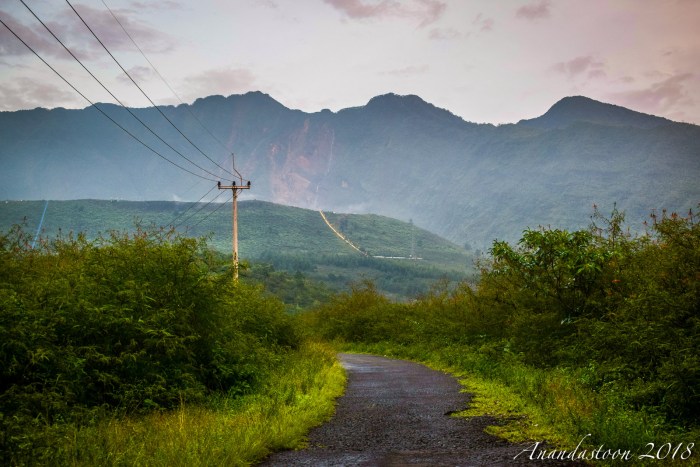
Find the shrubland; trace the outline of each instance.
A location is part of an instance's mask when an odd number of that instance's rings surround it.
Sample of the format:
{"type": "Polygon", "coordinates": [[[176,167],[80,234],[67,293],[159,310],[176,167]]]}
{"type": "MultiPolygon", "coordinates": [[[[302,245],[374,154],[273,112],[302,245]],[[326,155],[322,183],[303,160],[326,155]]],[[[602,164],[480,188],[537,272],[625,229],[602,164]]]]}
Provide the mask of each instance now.
{"type": "Polygon", "coordinates": [[[330,351],[322,346],[305,343],[298,326],[279,300],[263,293],[261,286],[231,282],[230,273],[216,273],[221,267],[202,240],[182,237],[165,229],[138,229],[132,234],[112,233],[89,242],[82,234],[40,240],[33,248],[20,227],[0,236],[0,462],[4,465],[46,464],[99,465],[127,464],[169,465],[187,460],[188,465],[243,464],[258,460],[272,450],[301,444],[304,431],[332,413],[332,399],[342,391],[343,374],[330,351]]]}
{"type": "Polygon", "coordinates": [[[307,325],[325,339],[338,342],[342,348],[413,358],[461,375],[468,389],[477,391],[476,404],[486,413],[503,415],[515,424],[493,429],[514,439],[543,436],[549,441],[573,448],[582,438],[585,445],[640,450],[652,442],[658,448],[670,442],[682,452],[700,435],[700,224],[691,211],[686,218],[675,214],[654,216],[645,235],[631,236],[624,227],[624,214],[614,209],[608,218],[595,209],[589,229],[571,232],[554,228],[526,230],[517,244],[495,241],[489,258],[480,261],[481,276],[477,285],[465,283],[453,288],[438,282],[431,292],[410,303],[393,303],[377,292],[371,283],[361,283],[304,316],[307,325]],[[514,413],[527,413],[527,419],[513,417],[514,413]]]}

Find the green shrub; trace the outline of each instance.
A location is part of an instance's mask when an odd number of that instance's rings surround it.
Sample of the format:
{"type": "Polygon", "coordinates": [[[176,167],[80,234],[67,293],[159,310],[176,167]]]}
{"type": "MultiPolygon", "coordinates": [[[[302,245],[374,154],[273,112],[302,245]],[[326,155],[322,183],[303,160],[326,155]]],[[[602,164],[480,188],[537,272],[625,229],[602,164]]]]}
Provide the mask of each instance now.
{"type": "Polygon", "coordinates": [[[114,233],[90,243],[81,235],[41,242],[37,249],[26,249],[26,236],[16,229],[0,238],[0,447],[3,453],[35,449],[41,442],[41,427],[67,422],[90,423],[107,412],[130,413],[169,409],[185,401],[201,401],[209,394],[218,391],[235,395],[249,392],[279,359],[281,350],[299,345],[299,334],[280,301],[263,296],[261,288],[240,284],[232,285],[229,277],[215,274],[205,241],[181,237],[165,230],[139,230],[133,235],[114,233]]]}
{"type": "MultiPolygon", "coordinates": [[[[626,414],[635,412],[634,420],[663,420],[667,429],[697,430],[700,400],[700,224],[692,212],[686,219],[674,214],[655,218],[646,236],[633,237],[624,230],[624,215],[616,210],[607,218],[595,210],[590,230],[573,232],[550,228],[526,231],[517,246],[495,241],[491,259],[481,264],[481,278],[475,289],[465,283],[453,288],[440,283],[413,303],[400,305],[387,301],[366,284],[321,306],[304,319],[323,337],[358,344],[387,343],[407,350],[433,348],[441,352],[454,348],[480,352],[495,369],[499,362],[512,362],[524,371],[576,374],[577,385],[602,397],[597,414],[572,414],[590,421],[599,417],[602,429],[606,430],[604,420],[613,409],[626,414]]],[[[622,437],[624,422],[618,421],[614,431],[622,437]]],[[[478,371],[489,378],[489,366],[478,371]]]]}

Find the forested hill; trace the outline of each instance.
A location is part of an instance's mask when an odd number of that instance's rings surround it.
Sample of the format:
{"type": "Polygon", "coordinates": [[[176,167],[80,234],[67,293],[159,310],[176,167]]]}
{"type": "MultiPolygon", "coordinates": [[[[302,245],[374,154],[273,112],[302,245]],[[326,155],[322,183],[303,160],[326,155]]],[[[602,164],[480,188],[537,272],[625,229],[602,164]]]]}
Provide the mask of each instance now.
{"type": "MultiPolygon", "coordinates": [[[[241,258],[255,264],[264,263],[291,273],[300,272],[335,289],[346,289],[349,284],[366,279],[374,280],[381,292],[405,300],[426,291],[438,280],[446,277],[455,281],[470,277],[474,271],[472,253],[432,233],[408,223],[382,216],[324,212],[328,222],[343,236],[362,251],[355,250],[337,236],[325,222],[319,212],[260,201],[241,201],[239,205],[239,247],[241,258]]],[[[177,231],[187,236],[207,237],[209,245],[223,254],[231,255],[231,203],[141,202],[98,200],[75,200],[71,201],[8,201],[0,203],[0,232],[7,232],[14,225],[21,225],[32,241],[37,230],[44,239],[83,233],[89,239],[109,235],[110,231],[133,232],[139,224],[143,229],[177,227],[177,231]]]]}
{"type": "MultiPolygon", "coordinates": [[[[414,223],[459,244],[484,249],[495,239],[515,240],[526,226],[553,225],[571,229],[587,226],[593,203],[605,210],[617,203],[635,229],[653,209],[686,212],[700,201],[700,127],[667,120],[578,96],[562,99],[541,117],[501,126],[470,123],[415,96],[384,95],[373,98],[366,105],[333,112],[308,113],[287,108],[267,95],[254,91],[245,95],[213,96],[197,100],[191,106],[163,107],[163,111],[207,154],[228,168],[230,152],[235,151],[237,166],[254,184],[247,196],[293,206],[347,212],[376,213],[414,223]],[[196,115],[219,141],[208,135],[191,114],[196,115]]],[[[91,107],[83,110],[43,109],[0,113],[0,199],[63,199],[198,200],[214,183],[198,179],[168,163],[132,140],[91,107]]],[[[154,109],[134,109],[135,113],[179,150],[224,179],[226,175],[185,142],[154,109]]],[[[100,104],[101,108],[172,160],[200,172],[144,131],[119,107],[100,104]]]]}

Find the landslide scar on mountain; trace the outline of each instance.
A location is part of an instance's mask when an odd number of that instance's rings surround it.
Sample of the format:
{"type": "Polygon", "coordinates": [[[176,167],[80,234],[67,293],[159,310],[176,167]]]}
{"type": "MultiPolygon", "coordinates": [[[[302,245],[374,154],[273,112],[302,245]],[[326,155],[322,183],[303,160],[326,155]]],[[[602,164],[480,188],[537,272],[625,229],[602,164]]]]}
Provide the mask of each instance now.
{"type": "Polygon", "coordinates": [[[315,187],[326,174],[332,153],[334,134],[333,130],[326,125],[316,125],[306,118],[302,127],[289,134],[287,141],[271,145],[267,156],[269,160],[271,188],[273,201],[277,203],[288,204],[304,207],[312,207],[315,197],[315,187]]]}

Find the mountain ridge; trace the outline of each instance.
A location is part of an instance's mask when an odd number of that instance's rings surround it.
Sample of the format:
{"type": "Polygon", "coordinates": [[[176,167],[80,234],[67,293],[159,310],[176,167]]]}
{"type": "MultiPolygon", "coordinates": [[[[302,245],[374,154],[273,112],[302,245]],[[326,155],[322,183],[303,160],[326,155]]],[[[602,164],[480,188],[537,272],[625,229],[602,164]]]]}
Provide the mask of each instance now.
{"type": "Polygon", "coordinates": [[[625,108],[617,105],[602,102],[583,96],[568,96],[558,101],[542,116],[527,120],[520,120],[518,124],[543,128],[561,128],[579,122],[614,125],[631,126],[646,128],[651,128],[672,123],[677,123],[662,117],[655,116],[625,108]]]}
{"type": "MultiPolygon", "coordinates": [[[[493,239],[517,239],[524,228],[550,224],[568,228],[586,227],[592,204],[610,209],[615,202],[638,225],[654,208],[682,211],[695,207],[700,198],[696,181],[700,172],[700,128],[577,96],[561,99],[539,118],[499,126],[469,122],[414,95],[385,94],[371,98],[365,106],[311,113],[286,107],[270,96],[258,91],[241,95],[205,97],[184,105],[166,107],[162,110],[212,158],[228,166],[231,153],[235,152],[237,169],[254,182],[248,197],[305,208],[380,214],[416,223],[454,242],[486,249],[493,239]],[[193,112],[220,141],[214,142],[187,111],[193,112]]],[[[0,113],[0,199],[70,199],[99,198],[197,200],[215,181],[194,179],[138,145],[91,108],[17,111],[0,113]]],[[[174,146],[203,164],[208,164],[151,108],[133,111],[174,146]]],[[[103,107],[132,131],[178,162],[188,165],[127,118],[125,110],[114,106],[103,107]]],[[[227,174],[214,167],[210,170],[226,181],[227,174]]]]}
{"type": "MultiPolygon", "coordinates": [[[[634,126],[658,126],[663,124],[676,123],[698,126],[690,123],[680,122],[634,110],[618,105],[596,100],[582,95],[564,96],[556,102],[542,115],[529,119],[522,119],[516,122],[499,124],[500,125],[524,125],[543,126],[538,122],[556,119],[572,122],[580,121],[630,124],[634,126]],[[597,110],[601,118],[594,118],[590,114],[595,115],[597,110]],[[638,123],[643,121],[652,122],[645,125],[638,123]]],[[[255,104],[265,103],[272,107],[313,115],[330,113],[335,114],[351,110],[366,108],[382,108],[394,110],[411,111],[425,107],[456,118],[462,122],[482,125],[499,126],[486,122],[479,123],[466,120],[448,110],[436,106],[413,94],[399,94],[390,92],[372,97],[363,105],[342,108],[336,111],[327,109],[311,112],[307,112],[286,106],[267,93],[260,91],[250,91],[243,94],[233,94],[226,96],[218,94],[196,98],[191,104],[184,103],[173,105],[158,105],[162,109],[172,109],[188,107],[199,107],[216,103],[224,103],[232,99],[255,104]]],[[[10,111],[0,110],[0,114],[17,114],[36,111],[78,111],[90,109],[93,105],[76,109],[69,109],[62,107],[48,108],[40,107],[10,111]]],[[[117,104],[98,102],[97,105],[119,108],[117,104]]],[[[143,110],[152,107],[129,108],[143,110]]]]}

